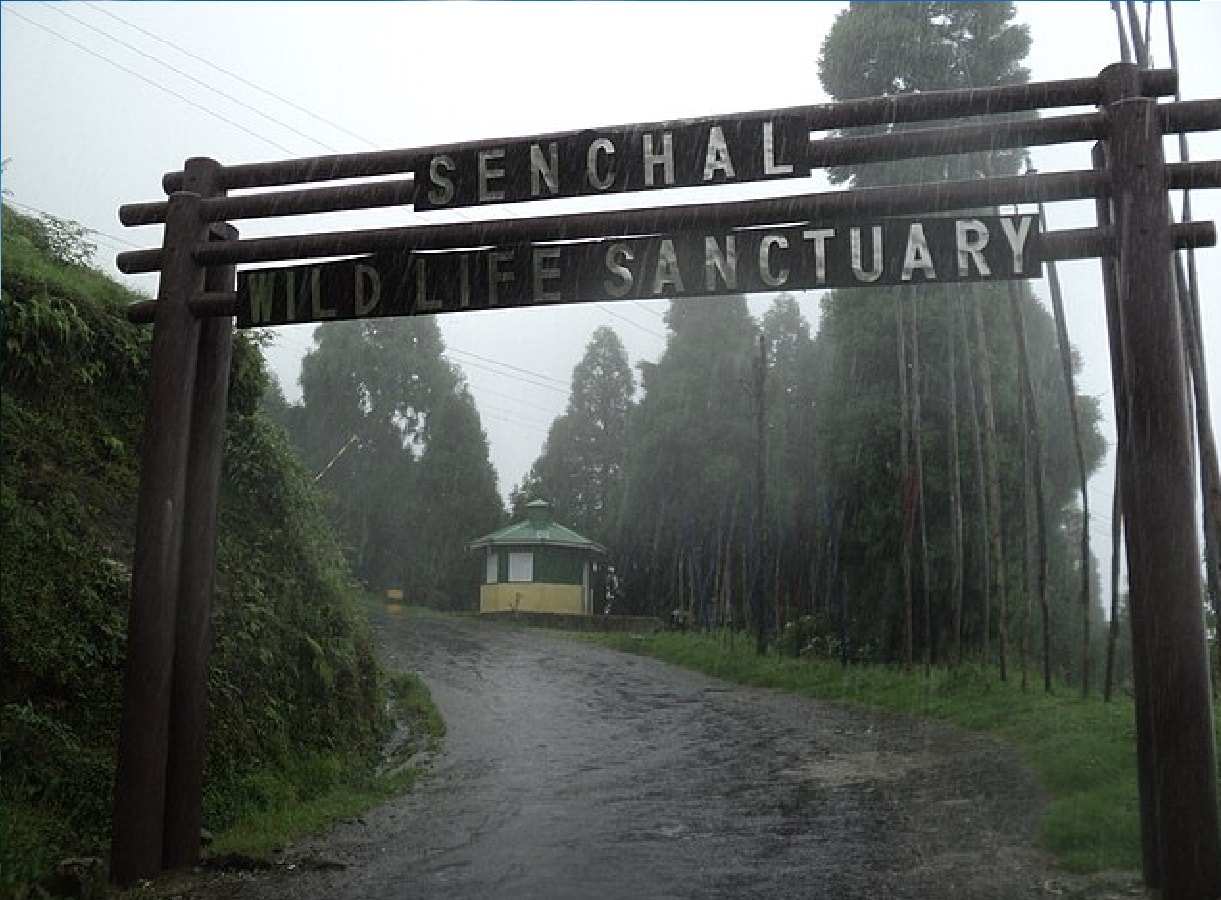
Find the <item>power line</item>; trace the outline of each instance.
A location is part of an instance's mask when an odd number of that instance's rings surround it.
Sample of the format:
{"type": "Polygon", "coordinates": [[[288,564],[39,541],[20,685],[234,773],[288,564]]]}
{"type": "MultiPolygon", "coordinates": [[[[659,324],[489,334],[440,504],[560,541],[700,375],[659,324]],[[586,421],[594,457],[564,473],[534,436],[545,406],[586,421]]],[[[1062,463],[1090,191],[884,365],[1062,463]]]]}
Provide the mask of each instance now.
{"type": "Polygon", "coordinates": [[[489,418],[540,433],[546,436],[550,433],[549,426],[544,426],[532,420],[525,420],[510,411],[496,407],[486,405],[479,410],[480,416],[489,418]],[[490,413],[500,413],[503,415],[494,415],[490,413]]]}
{"type": "Polygon", "coordinates": [[[378,144],[286,98],[255,83],[236,73],[226,69],[206,58],[198,55],[152,32],[124,19],[95,3],[85,0],[85,5],[144,35],[218,71],[257,91],[262,93],[332,128],[358,140],[373,149],[380,149],[378,144]]]}
{"type": "Polygon", "coordinates": [[[50,219],[72,221],[79,226],[86,232],[94,236],[107,238],[111,241],[130,248],[140,249],[140,245],[135,244],[107,232],[89,227],[73,220],[66,220],[60,217],[29,205],[6,197],[4,203],[50,219]]]}
{"type": "Polygon", "coordinates": [[[529,408],[535,410],[548,414],[554,414],[554,409],[524,400],[517,396],[510,394],[494,390],[487,387],[482,387],[481,392],[500,397],[529,408]]]}
{"type": "Polygon", "coordinates": [[[3,10],[48,33],[60,40],[172,96],[177,99],[286,153],[292,155],[293,151],[274,140],[258,133],[235,121],[125,66],[43,24],[17,11],[9,4],[0,4],[3,10]]]}
{"type": "Polygon", "coordinates": [[[665,317],[664,314],[649,306],[647,306],[639,300],[632,299],[630,302],[644,311],[653,315],[664,322],[665,317]]]}
{"type": "Polygon", "coordinates": [[[609,308],[609,301],[607,302],[600,302],[596,305],[604,312],[627,323],[652,336],[665,340],[665,336],[609,308]]]}
{"type": "Polygon", "coordinates": [[[498,366],[538,379],[553,383],[535,385],[567,394],[569,386],[564,382],[550,376],[527,369],[498,361],[472,352],[456,348],[451,345],[447,347],[447,351],[461,355],[468,356],[492,365],[498,366]],[[559,388],[553,385],[560,385],[559,388]]]}
{"type": "Polygon", "coordinates": [[[42,5],[88,29],[167,69],[199,86],[249,110],[275,124],[331,152],[337,152],[336,148],[322,141],[286,122],[261,110],[191,74],[182,70],[163,60],[64,10],[61,4],[55,4],[41,0],[42,5]]]}

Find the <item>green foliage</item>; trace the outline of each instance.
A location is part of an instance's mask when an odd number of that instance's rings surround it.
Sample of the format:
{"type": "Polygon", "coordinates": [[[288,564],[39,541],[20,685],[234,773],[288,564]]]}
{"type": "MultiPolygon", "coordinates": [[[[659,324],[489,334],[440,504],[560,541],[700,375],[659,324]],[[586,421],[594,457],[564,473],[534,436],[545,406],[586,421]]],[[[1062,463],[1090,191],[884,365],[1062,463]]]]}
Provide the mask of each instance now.
{"type": "MultiPolygon", "coordinates": [[[[815,393],[814,405],[824,489],[834,495],[842,516],[839,563],[848,585],[849,628],[855,641],[876,642],[883,661],[897,658],[901,612],[897,583],[901,525],[901,475],[898,464],[900,396],[893,290],[834,291],[823,299],[823,321],[815,345],[825,367],[815,393]]],[[[1014,648],[1021,627],[1020,564],[1022,549],[1022,453],[1023,427],[1016,347],[1006,308],[1005,285],[977,285],[965,291],[930,289],[921,294],[918,324],[921,351],[926,510],[933,589],[935,658],[951,645],[952,616],[947,599],[950,565],[947,377],[949,355],[946,321],[956,303],[979,304],[987,324],[986,356],[992,371],[1009,593],[1014,648]]],[[[1061,672],[1079,671],[1080,624],[1075,600],[1078,587],[1076,547],[1080,519],[1076,505],[1076,461],[1052,318],[1047,309],[1022,287],[1022,301],[1044,446],[1045,488],[1051,520],[1051,591],[1056,640],[1054,655],[1061,672]]],[[[981,559],[988,528],[981,515],[977,488],[979,475],[971,448],[972,411],[965,390],[970,362],[959,333],[956,359],[959,409],[957,420],[964,492],[966,587],[964,625],[967,647],[980,646],[984,597],[981,559]]],[[[1079,396],[1087,469],[1096,470],[1106,447],[1098,429],[1101,414],[1096,398],[1079,396]]]]}
{"type": "Polygon", "coordinates": [[[344,561],[302,467],[289,449],[282,431],[258,414],[231,417],[225,456],[221,535],[233,536],[218,547],[219,590],[214,612],[215,636],[209,690],[213,706],[210,735],[210,775],[223,783],[236,766],[284,761],[309,750],[330,751],[350,747],[373,753],[385,729],[372,634],[360,609],[358,592],[348,578],[344,561]]]}
{"type": "Polygon", "coordinates": [[[619,612],[663,615],[683,602],[682,568],[698,554],[702,571],[715,566],[728,594],[742,602],[741,581],[746,566],[734,553],[742,546],[753,497],[753,418],[748,387],[756,355],[756,328],[742,297],[675,300],[668,311],[669,340],[657,364],[641,363],[643,396],[632,421],[617,570],[625,583],[626,605],[619,612]]]}
{"type": "Polygon", "coordinates": [[[408,736],[392,759],[370,754],[355,760],[349,754],[323,751],[291,755],[275,766],[251,762],[235,769],[227,783],[211,789],[206,803],[217,832],[212,854],[234,853],[261,858],[280,850],[289,839],[323,829],[408,789],[420,775],[420,768],[410,762],[418,751],[438,748],[446,728],[424,682],[411,673],[395,673],[385,687],[393,708],[392,719],[408,736]]]}
{"type": "MultiPolygon", "coordinates": [[[[819,76],[826,91],[837,100],[925,91],[985,87],[1028,82],[1030,72],[1020,64],[1030,50],[1029,27],[1011,23],[1017,12],[1012,2],[920,2],[886,3],[853,2],[840,14],[823,42],[819,59],[819,76]]],[[[1016,174],[1027,155],[1024,148],[899,162],[831,168],[832,182],[850,182],[854,187],[909,182],[970,178],[985,174],[1016,174]]],[[[910,126],[898,125],[851,129],[853,135],[926,127],[919,123],[910,126]]]]}
{"type": "MultiPolygon", "coordinates": [[[[16,892],[65,856],[105,855],[111,812],[138,472],[150,331],[125,322],[124,307],[139,298],[83,264],[47,234],[47,224],[21,216],[3,208],[3,366],[0,503],[4,534],[0,555],[0,746],[3,757],[0,893],[16,892]]],[[[279,432],[256,410],[267,380],[256,347],[241,338],[235,344],[222,498],[210,684],[209,817],[220,819],[244,789],[242,767],[257,766],[274,778],[303,760],[326,756],[345,766],[373,758],[388,727],[370,633],[344,563],[305,476],[279,432]]]]}
{"type": "Polygon", "coordinates": [[[328,497],[327,510],[357,577],[372,591],[401,587],[412,601],[450,608],[470,607],[478,598],[479,561],[463,551],[467,542],[499,526],[503,510],[478,413],[460,372],[443,357],[444,345],[434,318],[417,317],[331,324],[315,333],[316,345],[302,361],[302,405],[286,407],[274,393],[267,408],[286,424],[294,446],[328,497]]]}
{"type": "MultiPolygon", "coordinates": [[[[655,657],[736,682],[798,693],[823,700],[937,719],[993,735],[1015,748],[1045,791],[1048,803],[1039,840],[1070,872],[1089,873],[1113,869],[1137,870],[1140,865],[1139,824],[1133,705],[1129,698],[1113,703],[1082,699],[1065,691],[1059,696],[1020,691],[1016,685],[998,681],[995,671],[983,672],[978,667],[934,668],[929,677],[893,667],[846,665],[813,653],[796,658],[779,654],[758,657],[751,642],[722,633],[581,636],[584,640],[655,657]]],[[[1221,738],[1221,715],[1213,716],[1221,738]]]]}
{"type": "Polygon", "coordinates": [[[514,519],[525,517],[525,503],[539,498],[551,503],[555,518],[595,541],[614,548],[618,540],[619,516],[628,456],[629,425],[636,383],[622,343],[611,328],[603,326],[594,332],[579,363],[573,369],[571,391],[566,411],[551,424],[543,451],[513,496],[514,519]]]}
{"type": "Polygon", "coordinates": [[[390,681],[390,691],[400,717],[422,730],[427,737],[427,745],[434,749],[446,735],[446,725],[434,703],[427,685],[417,676],[411,673],[397,673],[390,681]]]}
{"type": "Polygon", "coordinates": [[[80,268],[91,266],[97,246],[87,239],[90,230],[76,222],[45,214],[34,216],[22,216],[17,214],[6,205],[3,226],[5,232],[12,231],[13,248],[30,249],[52,262],[80,268]]]}
{"type": "MultiPolygon", "coordinates": [[[[822,607],[824,622],[841,615],[844,642],[875,645],[882,661],[901,657],[905,610],[900,562],[906,492],[916,475],[901,465],[900,422],[912,419],[900,388],[898,306],[905,324],[904,344],[920,346],[920,369],[907,357],[907,379],[918,378],[921,407],[922,510],[928,537],[928,596],[922,596],[919,558],[915,564],[917,617],[927,606],[931,623],[929,642],[916,635],[918,653],[927,642],[933,658],[944,658],[957,643],[951,588],[951,440],[961,461],[964,549],[963,644],[974,652],[992,640],[999,610],[991,610],[990,635],[984,635],[985,581],[1005,583],[1011,651],[1038,625],[1037,615],[1025,617],[1021,575],[1025,553],[1023,447],[1027,429],[1019,384],[1019,348],[1008,310],[1008,284],[919,286],[900,293],[897,289],[837,291],[826,295],[815,351],[822,374],[814,396],[823,497],[832,505],[823,527],[836,544],[833,582],[844,608],[822,607]],[[989,524],[982,513],[981,472],[971,448],[982,405],[982,385],[972,385],[973,364],[982,364],[990,374],[996,421],[1004,565],[985,556],[989,524]],[[986,347],[978,347],[953,320],[957,310],[968,316],[978,307],[986,324],[986,347]],[[954,359],[955,400],[949,399],[950,359],[954,359]]],[[[820,75],[826,90],[837,98],[1022,83],[1029,77],[1021,63],[1031,45],[1027,28],[1013,24],[1013,3],[854,3],[839,15],[821,50],[820,75]]],[[[1076,460],[1053,322],[1044,307],[1021,285],[1020,298],[1040,429],[1049,525],[1049,560],[1054,666],[1080,676],[1081,616],[1075,599],[1081,582],[1073,534],[1081,531],[1075,515],[1076,460]]],[[[856,187],[886,183],[927,182],[1016,173],[1025,154],[1016,150],[840,168],[833,176],[856,187]]],[[[1095,398],[1077,397],[1087,471],[1095,470],[1105,450],[1098,426],[1100,411],[1095,398]]]]}

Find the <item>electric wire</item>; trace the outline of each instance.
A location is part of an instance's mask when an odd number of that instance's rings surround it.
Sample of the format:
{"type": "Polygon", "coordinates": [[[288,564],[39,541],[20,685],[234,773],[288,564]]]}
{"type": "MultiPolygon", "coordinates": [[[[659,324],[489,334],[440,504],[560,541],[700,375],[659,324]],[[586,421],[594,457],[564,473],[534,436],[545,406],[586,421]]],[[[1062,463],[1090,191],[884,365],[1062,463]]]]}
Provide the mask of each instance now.
{"type": "Polygon", "coordinates": [[[294,151],[274,140],[256,132],[236,121],[203,105],[152,79],[128,67],[121,64],[42,23],[19,12],[10,4],[0,4],[3,10],[115,68],[120,70],[233,127],[288,154],[293,155],[294,151]]]}
{"type": "Polygon", "coordinates": [[[194,60],[204,64],[252,89],[257,91],[340,132],[361,142],[372,149],[380,149],[379,145],[365,137],[350,130],[332,120],[328,119],[293,101],[209,60],[117,15],[91,0],[85,0],[84,5],[194,60]]]}
{"type": "MultiPolygon", "coordinates": [[[[86,232],[97,237],[104,237],[117,244],[139,250],[141,246],[107,232],[84,225],[78,222],[73,222],[86,232]]],[[[7,204],[27,211],[51,219],[59,220],[63,218],[26,204],[6,197],[3,202],[7,204]]]]}
{"type": "Polygon", "coordinates": [[[41,5],[112,41],[146,59],[231,102],[243,107],[294,134],[333,153],[338,151],[335,147],[258,108],[155,56],[64,10],[62,4],[41,0],[41,5]]]}

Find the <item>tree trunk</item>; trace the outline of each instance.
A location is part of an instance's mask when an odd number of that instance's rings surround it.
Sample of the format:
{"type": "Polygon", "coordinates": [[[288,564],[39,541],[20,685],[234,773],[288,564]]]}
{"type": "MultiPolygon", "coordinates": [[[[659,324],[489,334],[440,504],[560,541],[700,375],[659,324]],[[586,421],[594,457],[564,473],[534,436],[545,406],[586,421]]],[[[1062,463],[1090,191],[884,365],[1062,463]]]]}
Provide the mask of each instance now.
{"type": "Polygon", "coordinates": [[[1030,370],[1024,318],[1021,302],[1021,290],[1015,282],[1008,282],[1009,306],[1017,344],[1019,377],[1028,408],[1032,472],[1036,509],[1036,531],[1037,553],[1036,583],[1039,596],[1042,625],[1044,684],[1045,692],[1050,693],[1052,689],[1051,674],[1051,628],[1047,590],[1048,559],[1047,544],[1047,518],[1044,491],[1041,432],[1030,370]]]}
{"type": "Polygon", "coordinates": [[[1124,26],[1120,5],[1117,0],[1111,0],[1111,7],[1115,17],[1118,35],[1118,41],[1120,46],[1121,62],[1128,63],[1132,62],[1132,54],[1131,49],[1124,26]]]}
{"type": "Polygon", "coordinates": [[[751,588],[755,621],[756,654],[765,655],[767,647],[767,617],[765,607],[765,584],[767,568],[764,549],[767,543],[765,539],[766,475],[765,450],[765,411],[767,360],[767,340],[761,332],[758,337],[758,355],[755,385],[753,391],[755,404],[756,458],[754,520],[755,553],[756,557],[751,588]]]}
{"type": "Polygon", "coordinates": [[[957,401],[956,345],[958,326],[958,304],[955,297],[949,297],[946,314],[947,376],[947,403],[948,425],[947,448],[951,495],[951,600],[953,615],[952,657],[954,666],[961,665],[962,647],[963,589],[963,513],[957,401]]]}
{"type": "Polygon", "coordinates": [[[903,662],[906,667],[913,665],[914,651],[914,627],[912,578],[913,524],[914,501],[909,463],[910,431],[910,396],[908,367],[906,357],[906,335],[903,306],[907,296],[905,288],[895,292],[896,330],[900,393],[900,459],[901,561],[901,586],[903,609],[903,662]]]}
{"type": "Polygon", "coordinates": [[[1147,36],[1140,25],[1138,8],[1135,0],[1127,0],[1127,9],[1131,36],[1137,64],[1142,69],[1150,69],[1150,60],[1147,36]]]}
{"type": "MultiPolygon", "coordinates": [[[[1216,621],[1221,628],[1221,477],[1208,397],[1207,373],[1203,353],[1199,298],[1199,284],[1194,248],[1186,250],[1187,264],[1187,278],[1183,277],[1181,257],[1176,256],[1176,283],[1181,285],[1186,280],[1186,290],[1179,289],[1187,302],[1183,315],[1192,327],[1192,336],[1188,343],[1196,410],[1202,486],[1207,585],[1216,621]]],[[[1178,71],[1179,63],[1171,3],[1167,0],[1165,8],[1168,50],[1172,69],[1178,71]]],[[[1221,689],[1221,652],[1214,648],[1214,691],[1221,689]]],[[[1178,136],[1180,161],[1190,161],[1187,134],[1181,132],[1178,136]]],[[[1190,191],[1183,191],[1182,221],[1191,221],[1192,215],[1190,191]]],[[[1181,100],[1181,92],[1176,84],[1175,101],[1181,100]]]]}
{"type": "Polygon", "coordinates": [[[1114,689],[1116,653],[1119,634],[1119,599],[1123,508],[1121,498],[1120,462],[1117,453],[1115,465],[1115,476],[1113,490],[1111,544],[1111,577],[1110,620],[1108,630],[1104,684],[1104,701],[1110,702],[1114,689]]]}
{"type": "Polygon", "coordinates": [[[922,430],[921,372],[919,350],[919,330],[921,303],[918,292],[912,292],[911,338],[912,354],[911,381],[912,437],[915,466],[915,494],[920,536],[920,559],[922,599],[923,663],[926,678],[931,675],[932,655],[931,602],[927,531],[924,497],[924,482],[922,430]]]}
{"type": "MultiPolygon", "coordinates": [[[[1080,595],[1082,622],[1082,671],[1081,688],[1083,697],[1088,697],[1090,684],[1091,654],[1091,622],[1090,513],[1088,493],[1088,475],[1085,462],[1076,387],[1060,282],[1055,262],[1048,260],[1048,274],[1059,352],[1077,464],[1082,507],[1082,518],[1080,548],[1080,595]]],[[[1047,225],[1044,205],[1039,203],[1040,228],[1046,233],[1047,225]]]]}
{"type": "Polygon", "coordinates": [[[991,585],[998,613],[998,657],[1001,681],[1007,680],[1008,651],[1007,608],[1003,539],[1002,534],[999,466],[997,456],[997,442],[990,365],[987,356],[986,330],[978,295],[972,292],[972,307],[975,335],[975,348],[972,361],[980,389],[983,414],[983,452],[986,471],[988,516],[988,534],[992,574],[991,585]]]}
{"type": "MultiPolygon", "coordinates": [[[[964,297],[963,292],[958,292],[955,298],[956,310],[966,364],[964,370],[966,377],[966,403],[970,413],[973,457],[976,477],[975,491],[978,499],[980,528],[990,522],[986,474],[984,462],[982,432],[974,371],[975,367],[975,357],[962,308],[964,297]]],[[[991,623],[990,619],[991,599],[991,569],[990,540],[979,541],[982,581],[980,594],[982,605],[981,663],[985,670],[990,664],[991,623]]]]}
{"type": "MultiPolygon", "coordinates": [[[[1189,285],[1181,257],[1175,254],[1175,283],[1179,300],[1193,396],[1201,482],[1203,531],[1205,546],[1207,590],[1217,622],[1221,624],[1221,473],[1208,399],[1207,377],[1200,334],[1199,302],[1193,285],[1189,285]]],[[[1214,651],[1214,686],[1221,685],[1221,652],[1214,651]]],[[[1187,209],[1184,219],[1191,213],[1187,209]]]]}
{"type": "Polygon", "coordinates": [[[1022,518],[1020,572],[1020,588],[1022,600],[1022,610],[1019,643],[1020,686],[1023,693],[1028,690],[1029,646],[1032,595],[1030,573],[1030,556],[1032,521],[1031,511],[1033,490],[1030,461],[1031,457],[1029,417],[1027,400],[1023,392],[1020,403],[1022,436],[1022,465],[1021,469],[1022,485],[1022,518]]]}

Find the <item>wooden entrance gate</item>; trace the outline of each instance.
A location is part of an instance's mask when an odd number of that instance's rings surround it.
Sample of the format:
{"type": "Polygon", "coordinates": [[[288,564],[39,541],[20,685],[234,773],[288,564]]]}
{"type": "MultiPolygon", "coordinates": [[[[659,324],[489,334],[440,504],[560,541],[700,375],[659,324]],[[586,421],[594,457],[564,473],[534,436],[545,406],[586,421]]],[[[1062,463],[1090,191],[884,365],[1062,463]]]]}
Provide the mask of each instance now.
{"type": "Polygon", "coordinates": [[[145,451],[140,487],[112,852],[112,879],[124,884],[198,859],[204,748],[203,711],[219,473],[232,327],[443,312],[597,300],[1037,276],[1043,261],[1093,257],[1101,259],[1113,358],[1122,500],[1127,524],[1144,875],[1169,900],[1221,897],[1216,765],[1183,348],[1171,277],[1174,249],[1215,245],[1213,223],[1172,223],[1169,190],[1221,187],[1221,162],[1165,163],[1163,134],[1221,130],[1221,100],[1158,103],[1175,91],[1176,73],[1117,63],[1091,78],[984,89],[903,95],[737,115],[455,145],[228,166],[196,157],[162,180],[169,200],[121,207],[124,225],[165,224],[163,247],[118,254],[123,273],[161,272],[157,299],[132,306],[132,320],[155,323],[145,451]],[[394,206],[435,209],[800,177],[817,167],[1071,142],[1096,141],[1094,169],[754,200],[240,240],[230,220],[394,206]],[[1037,216],[978,216],[968,211],[1011,204],[1093,198],[1097,201],[1098,227],[1038,234],[1037,216]],[[1056,117],[960,123],[872,136],[809,140],[811,131],[968,118],[1075,106],[1097,111],[1056,117]],[[235,274],[237,264],[344,257],[360,258],[235,274]],[[351,179],[357,184],[229,194],[233,192],[351,179]]]}

